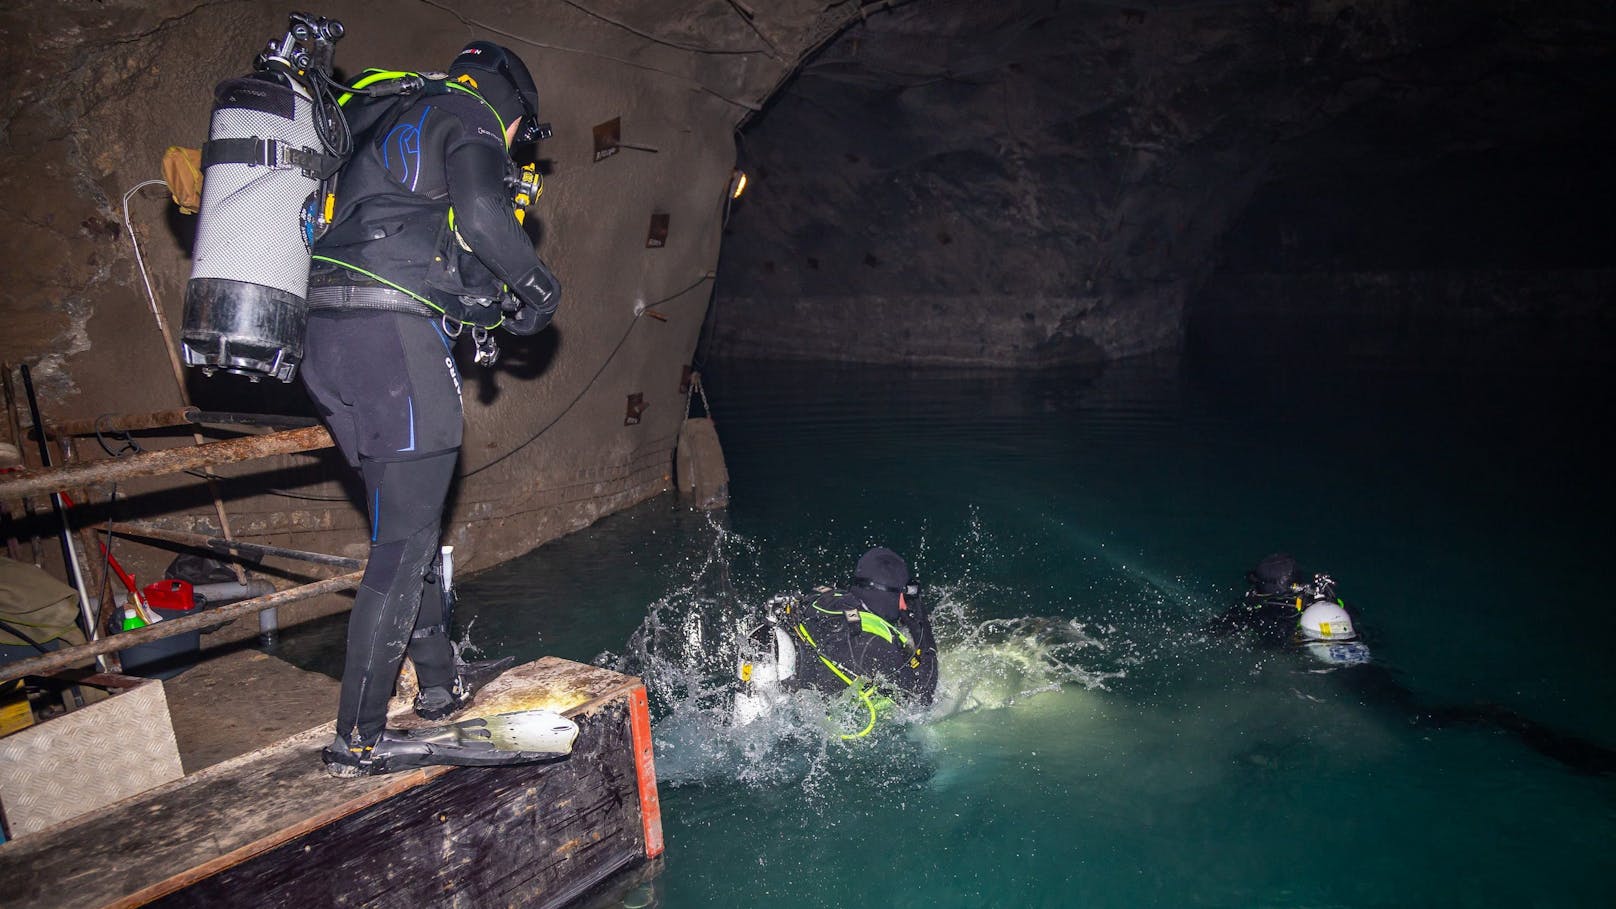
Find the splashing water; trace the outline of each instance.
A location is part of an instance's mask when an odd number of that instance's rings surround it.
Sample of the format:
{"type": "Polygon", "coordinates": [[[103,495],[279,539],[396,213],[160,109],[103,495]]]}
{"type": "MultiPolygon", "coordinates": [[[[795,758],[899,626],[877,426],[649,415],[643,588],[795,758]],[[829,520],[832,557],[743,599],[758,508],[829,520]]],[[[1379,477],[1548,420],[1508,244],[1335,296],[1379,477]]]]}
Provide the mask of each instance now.
{"type": "MultiPolygon", "coordinates": [[[[759,562],[760,545],[709,518],[710,543],[702,555],[685,566],[690,578],[652,603],[622,654],[601,653],[595,663],[644,678],[652,703],[659,779],[669,787],[735,781],[751,787],[773,787],[789,783],[817,792],[829,774],[843,772],[848,761],[866,769],[895,760],[912,764],[925,747],[923,735],[901,744],[901,732],[949,722],[951,717],[976,711],[1013,709],[1040,695],[1071,689],[1100,689],[1127,675],[1127,665],[1137,660],[1132,647],[1112,648],[1115,626],[1094,627],[1074,619],[1038,616],[979,619],[973,601],[1005,602],[1008,592],[972,579],[972,558],[956,559],[959,574],[928,587],[933,627],[939,644],[940,682],[934,705],[890,709],[869,739],[846,742],[841,733],[862,726],[864,708],[843,692],[794,691],[756,720],[739,726],[732,718],[739,649],[761,620],[763,604],[797,595],[797,591],[772,589],[759,562]]],[[[995,552],[991,539],[974,519],[953,547],[985,555],[995,552]]],[[[814,551],[794,562],[806,577],[808,565],[829,562],[826,552],[814,551]]],[[[923,541],[916,549],[922,554],[938,547],[923,541]]]]}

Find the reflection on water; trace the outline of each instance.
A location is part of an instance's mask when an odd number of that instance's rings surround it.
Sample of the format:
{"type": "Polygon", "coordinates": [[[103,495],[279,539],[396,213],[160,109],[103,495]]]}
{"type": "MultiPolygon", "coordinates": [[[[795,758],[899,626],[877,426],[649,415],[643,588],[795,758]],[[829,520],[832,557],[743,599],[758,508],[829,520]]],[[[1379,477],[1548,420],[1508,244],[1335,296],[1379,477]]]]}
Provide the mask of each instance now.
{"type": "Polygon", "coordinates": [[[1616,612],[1599,608],[1613,494],[1600,433],[1613,411],[1600,386],[1556,374],[1430,371],[1418,365],[1345,365],[1245,353],[1220,359],[1117,364],[1098,373],[1004,374],[736,363],[705,371],[733,482],[730,512],[710,518],[658,499],[465,583],[462,611],[485,650],[530,658],[546,652],[643,673],[652,691],[668,853],[656,898],[674,907],[1609,905],[1608,844],[1616,830],[1611,778],[1580,776],[1486,727],[1433,729],[1359,695],[1298,657],[1208,635],[1203,628],[1237,594],[1244,569],[1277,548],[1335,576],[1382,663],[1424,703],[1493,702],[1608,746],[1616,744],[1606,642],[1616,634],[1616,612]],[[846,580],[859,553],[878,543],[907,555],[935,607],[944,670],[938,707],[882,724],[871,739],[847,744],[835,736],[835,703],[806,696],[760,724],[730,729],[724,690],[743,620],[770,597],[846,580]]]}

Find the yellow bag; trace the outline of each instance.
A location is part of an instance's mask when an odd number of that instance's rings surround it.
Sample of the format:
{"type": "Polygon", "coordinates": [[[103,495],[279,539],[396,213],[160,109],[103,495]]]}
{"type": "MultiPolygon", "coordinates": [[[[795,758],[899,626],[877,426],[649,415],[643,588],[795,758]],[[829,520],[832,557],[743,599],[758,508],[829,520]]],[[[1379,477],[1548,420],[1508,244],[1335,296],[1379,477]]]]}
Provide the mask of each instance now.
{"type": "Polygon", "coordinates": [[[173,200],[184,214],[196,214],[200,209],[203,178],[201,167],[201,153],[199,149],[171,146],[165,152],[162,163],[164,178],[173,200]]]}

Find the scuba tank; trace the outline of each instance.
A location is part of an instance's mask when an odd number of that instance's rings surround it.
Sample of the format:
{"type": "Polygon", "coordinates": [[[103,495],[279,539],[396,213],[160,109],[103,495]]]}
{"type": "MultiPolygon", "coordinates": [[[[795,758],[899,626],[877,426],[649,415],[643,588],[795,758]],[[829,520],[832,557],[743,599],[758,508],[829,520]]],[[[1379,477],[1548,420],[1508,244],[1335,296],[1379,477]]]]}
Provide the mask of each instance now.
{"type": "Polygon", "coordinates": [[[322,186],[343,164],[352,146],[346,123],[331,94],[331,56],[344,27],[337,21],[293,12],[287,34],[270,45],[255,61],[255,73],[221,82],[216,88],[209,137],[202,154],[204,181],[191,277],[187,284],[181,346],[184,362],[209,374],[220,369],[258,381],[267,375],[290,383],[302,356],[311,245],[324,224],[322,186]]]}

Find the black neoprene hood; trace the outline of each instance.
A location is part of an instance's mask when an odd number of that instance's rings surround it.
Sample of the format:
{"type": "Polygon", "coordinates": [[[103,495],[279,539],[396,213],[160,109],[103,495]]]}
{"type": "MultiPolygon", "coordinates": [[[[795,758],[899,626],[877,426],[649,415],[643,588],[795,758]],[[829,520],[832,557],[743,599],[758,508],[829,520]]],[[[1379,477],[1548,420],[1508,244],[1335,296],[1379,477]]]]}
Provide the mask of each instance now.
{"type": "Polygon", "coordinates": [[[450,78],[468,74],[475,82],[475,89],[495,110],[503,123],[508,125],[518,117],[523,117],[523,129],[516,142],[531,141],[530,132],[538,129],[538,102],[536,85],[530,72],[520,57],[502,46],[486,41],[473,41],[458,54],[448,70],[450,78]]]}
{"type": "Polygon", "coordinates": [[[855,580],[862,582],[871,582],[882,587],[894,590],[900,590],[909,584],[910,578],[908,567],[904,560],[895,552],[885,547],[877,547],[870,550],[860,558],[855,571],[855,580]]]}

